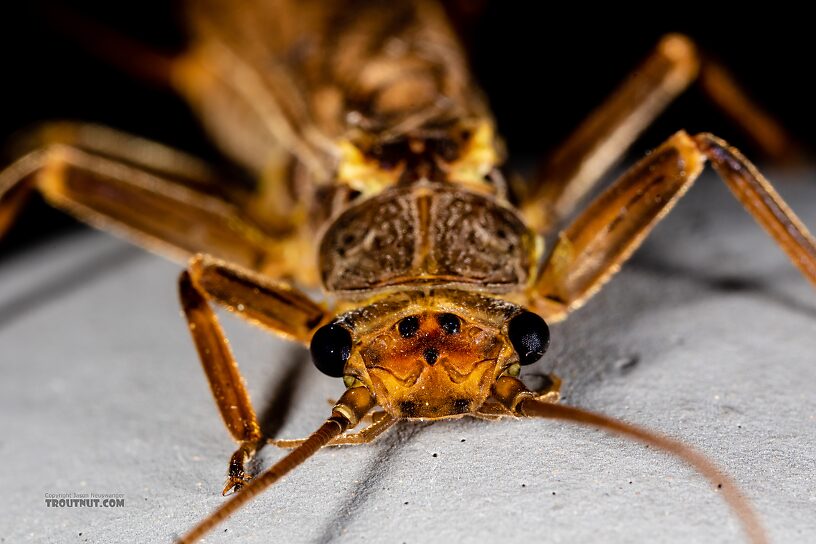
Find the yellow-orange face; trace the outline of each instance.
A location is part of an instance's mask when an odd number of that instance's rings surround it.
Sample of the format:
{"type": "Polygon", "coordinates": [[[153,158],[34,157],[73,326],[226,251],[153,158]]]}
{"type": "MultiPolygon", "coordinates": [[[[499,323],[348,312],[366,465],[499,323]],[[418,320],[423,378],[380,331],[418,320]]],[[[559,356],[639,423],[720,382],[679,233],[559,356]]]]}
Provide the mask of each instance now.
{"type": "Polygon", "coordinates": [[[529,353],[520,357],[510,322],[520,315],[531,315],[514,304],[472,293],[451,290],[424,293],[396,294],[345,314],[316,333],[312,343],[312,355],[316,363],[335,361],[334,367],[320,368],[328,374],[345,377],[347,384],[365,385],[375,396],[378,404],[395,417],[432,419],[459,415],[477,410],[490,397],[492,384],[501,374],[518,370],[518,363],[531,360],[529,353]]]}
{"type": "Polygon", "coordinates": [[[433,418],[466,413],[481,405],[489,394],[501,353],[505,345],[494,331],[478,325],[450,312],[425,311],[417,314],[404,317],[372,338],[359,352],[370,379],[372,389],[380,404],[390,413],[404,417],[433,418]]]}

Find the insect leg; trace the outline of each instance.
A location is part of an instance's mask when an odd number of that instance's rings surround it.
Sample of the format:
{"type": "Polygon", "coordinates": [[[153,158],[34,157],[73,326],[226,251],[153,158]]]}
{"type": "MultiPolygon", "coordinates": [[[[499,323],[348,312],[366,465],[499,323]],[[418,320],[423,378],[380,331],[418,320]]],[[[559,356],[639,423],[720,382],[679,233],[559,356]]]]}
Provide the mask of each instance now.
{"type": "Polygon", "coordinates": [[[700,72],[699,81],[700,86],[710,100],[744,131],[769,159],[776,162],[791,162],[799,156],[801,150],[794,138],[772,117],[756,105],[743,91],[725,67],[710,58],[705,58],[700,72]]]}
{"type": "Polygon", "coordinates": [[[694,44],[686,36],[671,34],[662,38],[654,51],[604,103],[589,115],[549,159],[544,169],[532,182],[532,188],[520,209],[538,231],[545,231],[569,213],[575,206],[595,185],[607,170],[619,160],[641,132],[680,94],[693,82],[699,70],[700,62],[694,44]]]}
{"type": "Polygon", "coordinates": [[[306,342],[315,328],[324,320],[325,314],[322,308],[288,285],[274,282],[263,277],[206,256],[197,256],[182,274],[179,283],[182,306],[205,372],[224,422],[231,435],[240,444],[229,463],[228,480],[223,493],[242,487],[249,479],[244,470],[245,463],[252,458],[262,443],[262,437],[258,422],[242,377],[227,340],[210,305],[210,301],[223,305],[243,318],[286,337],[306,342]]]}
{"type": "Polygon", "coordinates": [[[709,133],[702,133],[694,137],[697,146],[708,159],[716,172],[743,206],[787,254],[790,259],[811,283],[816,284],[816,240],[803,223],[794,213],[775,190],[770,182],[736,149],[730,146],[723,140],[709,133]]]}
{"type": "Polygon", "coordinates": [[[487,401],[475,412],[470,415],[478,419],[491,420],[497,420],[506,417],[515,415],[514,413],[506,408],[500,403],[493,401],[487,401]]]}
{"type": "Polygon", "coordinates": [[[38,125],[15,134],[8,145],[8,153],[16,157],[22,157],[32,152],[42,151],[52,146],[61,145],[76,148],[117,161],[126,163],[169,179],[177,183],[197,187],[207,191],[215,191],[224,186],[224,181],[212,166],[198,158],[160,143],[97,124],[66,121],[56,121],[38,125]]]}
{"type": "MultiPolygon", "coordinates": [[[[344,434],[338,436],[326,445],[332,446],[347,445],[357,445],[370,443],[391,427],[397,420],[392,416],[383,411],[372,413],[373,422],[366,427],[355,433],[344,434]]],[[[269,439],[267,443],[283,448],[289,449],[298,447],[304,443],[307,439],[297,439],[287,440],[269,439]]]]}
{"type": "Polygon", "coordinates": [[[364,387],[354,387],[346,391],[333,409],[331,417],[299,446],[250,482],[242,492],[235,494],[227,501],[178,540],[179,544],[187,544],[198,541],[218,524],[292,470],[297,467],[347,429],[355,426],[359,421],[375,404],[374,396],[364,387]]]}
{"type": "MultiPolygon", "coordinates": [[[[536,389],[534,398],[542,402],[551,403],[557,403],[560,399],[560,393],[561,379],[553,374],[545,376],[546,380],[544,386],[536,389]]],[[[498,419],[509,416],[517,415],[499,402],[493,401],[487,401],[472,415],[478,418],[492,420],[498,419]]]]}
{"type": "Polygon", "coordinates": [[[709,134],[702,134],[693,138],[681,130],[628,171],[584,210],[560,235],[544,265],[531,294],[531,303],[543,314],[554,320],[561,318],[584,303],[613,275],[640,244],[656,224],[668,213],[701,173],[706,160],[710,159],[716,171],[747,210],[771,235],[808,280],[816,284],[816,241],[764,177],[736,150],[709,134]]]}
{"type": "Polygon", "coordinates": [[[605,172],[618,161],[643,130],[647,128],[666,107],[698,78],[703,91],[758,144],[769,157],[778,161],[791,158],[796,148],[787,132],[771,117],[750,100],[723,68],[699,52],[690,39],[679,34],[669,34],[662,38],[655,50],[612,95],[584,121],[551,157],[542,171],[532,182],[530,188],[522,191],[522,211],[536,229],[544,232],[559,222],[594,188],[605,172]]]}
{"type": "Polygon", "coordinates": [[[29,195],[33,192],[37,171],[45,166],[45,149],[57,145],[65,145],[127,163],[166,177],[172,177],[174,182],[194,185],[207,184],[213,185],[215,181],[214,173],[200,160],[160,144],[97,125],[67,122],[53,122],[31,129],[15,136],[8,149],[11,154],[20,158],[0,173],[0,236],[10,228],[16,216],[22,209],[29,195]]]}
{"type": "Polygon", "coordinates": [[[229,194],[218,188],[226,186],[204,163],[167,147],[100,127],[75,125],[52,125],[44,132],[39,130],[37,138],[46,142],[45,146],[28,153],[0,173],[0,237],[24,204],[26,194],[37,190],[53,205],[96,227],[114,232],[146,248],[183,262],[197,252],[208,252],[252,268],[264,268],[284,242],[275,240],[244,214],[237,193],[229,194]],[[53,138],[75,142],[71,144],[52,143],[53,138]]]}
{"type": "Polygon", "coordinates": [[[754,544],[767,543],[767,537],[756,513],[733,480],[721,471],[703,455],[678,441],[631,424],[616,420],[603,415],[560,404],[543,401],[537,397],[535,393],[528,390],[520,380],[506,376],[498,379],[493,389],[493,395],[505,408],[517,416],[556,419],[593,427],[598,427],[615,434],[650,445],[674,456],[690,465],[723,493],[723,497],[741,521],[745,531],[754,544]]]}

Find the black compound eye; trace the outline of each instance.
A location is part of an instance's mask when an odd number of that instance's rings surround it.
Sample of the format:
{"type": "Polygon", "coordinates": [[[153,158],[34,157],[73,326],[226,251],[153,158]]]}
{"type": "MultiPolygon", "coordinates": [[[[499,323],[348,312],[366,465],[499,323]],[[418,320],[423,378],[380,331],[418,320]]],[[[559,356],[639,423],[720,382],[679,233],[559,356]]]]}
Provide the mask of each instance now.
{"type": "Polygon", "coordinates": [[[415,316],[411,316],[405,318],[400,321],[398,325],[398,329],[400,334],[403,338],[410,338],[414,336],[419,329],[419,319],[415,316]]]}
{"type": "Polygon", "coordinates": [[[352,340],[351,335],[348,330],[338,324],[330,324],[322,327],[316,331],[311,341],[310,350],[313,362],[322,373],[332,377],[343,377],[345,364],[351,354],[352,340]]]}
{"type": "Polygon", "coordinates": [[[461,321],[456,315],[449,313],[445,313],[438,316],[438,322],[439,324],[446,334],[452,335],[460,332],[461,321]]]}
{"type": "Polygon", "coordinates": [[[519,364],[528,365],[536,362],[543,356],[549,345],[550,337],[548,325],[541,317],[528,311],[523,311],[510,320],[508,328],[508,336],[513,347],[519,357],[519,364]]]}

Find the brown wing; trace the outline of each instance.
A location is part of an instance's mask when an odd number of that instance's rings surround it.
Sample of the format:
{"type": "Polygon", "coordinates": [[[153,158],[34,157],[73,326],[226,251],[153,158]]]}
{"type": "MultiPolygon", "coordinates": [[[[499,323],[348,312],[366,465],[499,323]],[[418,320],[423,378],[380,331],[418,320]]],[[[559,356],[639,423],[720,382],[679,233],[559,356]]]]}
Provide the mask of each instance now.
{"type": "Polygon", "coordinates": [[[470,81],[462,50],[441,6],[429,0],[397,0],[386,2],[359,0],[251,0],[240,2],[221,0],[191,0],[188,9],[195,45],[179,73],[180,86],[223,147],[240,161],[258,171],[266,169],[275,149],[294,154],[318,180],[331,174],[339,156],[336,141],[362,134],[379,141],[388,140],[410,132],[433,128],[463,117],[484,117],[486,112],[483,100],[470,81]]]}

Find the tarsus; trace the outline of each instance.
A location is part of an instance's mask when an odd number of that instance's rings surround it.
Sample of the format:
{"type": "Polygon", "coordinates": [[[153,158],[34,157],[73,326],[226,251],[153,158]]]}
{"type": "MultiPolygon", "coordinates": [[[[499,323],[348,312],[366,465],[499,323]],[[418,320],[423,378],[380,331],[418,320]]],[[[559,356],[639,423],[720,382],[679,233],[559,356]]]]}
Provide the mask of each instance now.
{"type": "Polygon", "coordinates": [[[334,438],[344,432],[349,425],[349,421],[341,416],[333,416],[307,438],[305,442],[260,475],[255,478],[227,501],[178,540],[178,544],[190,544],[201,538],[213,528],[286,474],[304,462],[334,438]]]}

